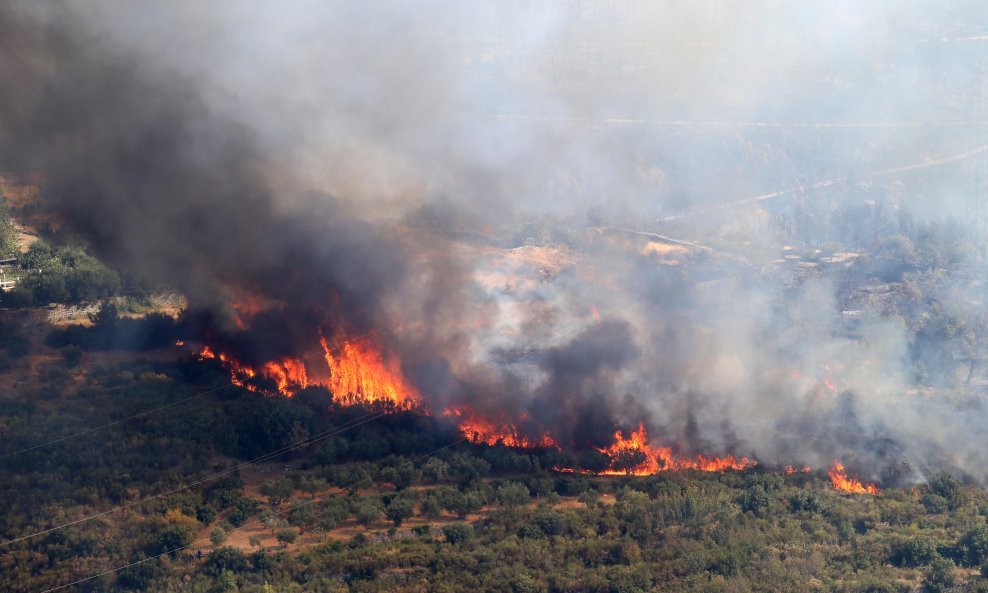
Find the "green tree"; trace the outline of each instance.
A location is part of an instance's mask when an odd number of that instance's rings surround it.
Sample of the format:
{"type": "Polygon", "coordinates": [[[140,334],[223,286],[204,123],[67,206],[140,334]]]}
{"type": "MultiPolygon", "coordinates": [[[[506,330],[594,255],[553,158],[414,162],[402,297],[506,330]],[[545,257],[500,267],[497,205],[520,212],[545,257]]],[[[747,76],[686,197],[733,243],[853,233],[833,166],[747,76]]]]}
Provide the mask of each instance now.
{"type": "Polygon", "coordinates": [[[889,561],[896,566],[907,567],[915,567],[924,565],[929,563],[938,556],[935,544],[928,538],[924,536],[920,536],[897,542],[892,547],[892,553],[889,561]]]}
{"type": "Polygon", "coordinates": [[[930,491],[946,499],[949,510],[954,511],[958,509],[967,503],[967,494],[962,484],[948,473],[941,473],[934,476],[929,482],[929,487],[930,491]]]}
{"type": "Polygon", "coordinates": [[[210,541],[216,546],[220,546],[228,540],[228,531],[234,528],[231,526],[219,525],[212,530],[210,534],[210,541]]]}
{"type": "Polygon", "coordinates": [[[475,492],[470,492],[465,494],[458,491],[454,491],[447,498],[444,504],[446,509],[455,514],[459,518],[464,520],[468,515],[477,511],[482,507],[482,501],[479,495],[475,492]]]}
{"type": "Polygon", "coordinates": [[[455,523],[443,527],[443,535],[449,543],[456,545],[464,542],[471,538],[473,534],[473,529],[470,525],[461,523],[455,523]]]}
{"type": "Polygon", "coordinates": [[[340,488],[346,490],[350,496],[355,496],[360,489],[368,487],[371,482],[371,475],[367,470],[362,467],[356,466],[346,466],[334,472],[333,483],[340,488]]]}
{"type": "Polygon", "coordinates": [[[235,573],[244,572],[247,567],[247,559],[243,552],[236,548],[224,546],[216,549],[210,554],[204,563],[202,569],[203,573],[214,578],[219,576],[224,571],[229,571],[235,573]]]}
{"type": "Polygon", "coordinates": [[[443,509],[442,504],[438,497],[430,493],[423,497],[420,503],[420,513],[428,519],[433,520],[437,518],[441,515],[443,509]]]}
{"type": "Polygon", "coordinates": [[[507,509],[512,510],[529,502],[530,498],[530,494],[527,487],[519,483],[512,482],[501,486],[497,488],[496,495],[497,501],[507,509]]]}
{"type": "Polygon", "coordinates": [[[0,258],[6,258],[16,255],[18,251],[17,234],[9,213],[9,204],[1,188],[0,191],[0,258]]]}
{"type": "Polygon", "coordinates": [[[306,476],[299,481],[298,488],[303,492],[309,495],[310,499],[314,498],[315,495],[326,489],[328,485],[324,479],[311,477],[306,476]]]}
{"type": "Polygon", "coordinates": [[[931,562],[929,566],[924,572],[924,586],[929,593],[942,593],[952,586],[955,582],[954,565],[950,560],[942,557],[938,557],[931,562]]]}
{"type": "Polygon", "coordinates": [[[381,472],[381,480],[394,485],[396,490],[403,490],[411,486],[418,477],[418,472],[411,463],[403,462],[396,466],[384,468],[381,472]]]}
{"type": "Polygon", "coordinates": [[[401,496],[396,496],[388,505],[385,510],[386,517],[393,522],[395,526],[400,526],[404,520],[414,516],[414,506],[412,502],[401,496]]]}
{"type": "Polygon", "coordinates": [[[289,528],[281,531],[276,535],[276,539],[284,546],[294,543],[299,538],[299,533],[297,530],[289,528]]]}
{"type": "Polygon", "coordinates": [[[376,497],[368,497],[359,501],[355,508],[356,521],[367,529],[372,524],[380,519],[383,509],[380,499],[376,497]]]}
{"type": "Polygon", "coordinates": [[[449,464],[445,461],[436,457],[432,457],[422,465],[420,470],[423,477],[433,483],[437,483],[443,480],[447,477],[449,470],[449,464]]]}
{"type": "Polygon", "coordinates": [[[290,498],[294,490],[294,486],[291,480],[287,478],[283,478],[278,480],[269,480],[265,482],[260,486],[259,491],[261,494],[267,497],[270,504],[277,506],[289,498],[290,498]]]}
{"type": "Polygon", "coordinates": [[[979,566],[988,560],[988,527],[984,526],[980,526],[970,530],[961,537],[958,542],[957,547],[961,555],[961,561],[964,566],[979,566]]]}

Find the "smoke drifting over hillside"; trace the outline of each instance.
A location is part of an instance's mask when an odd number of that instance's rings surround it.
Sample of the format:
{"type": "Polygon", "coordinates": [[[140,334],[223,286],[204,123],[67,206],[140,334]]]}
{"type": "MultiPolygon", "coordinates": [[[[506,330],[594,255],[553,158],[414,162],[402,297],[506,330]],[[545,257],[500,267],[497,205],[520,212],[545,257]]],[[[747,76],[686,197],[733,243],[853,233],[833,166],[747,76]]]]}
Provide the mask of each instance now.
{"type": "MultiPolygon", "coordinates": [[[[770,223],[787,211],[773,202],[724,211],[711,206],[840,177],[828,194],[803,194],[803,201],[873,203],[876,196],[924,221],[960,212],[971,159],[956,159],[928,173],[892,175],[864,186],[853,181],[875,171],[923,163],[971,150],[974,112],[963,93],[980,90],[971,68],[980,45],[961,41],[986,9],[974,3],[839,2],[815,9],[766,0],[726,10],[717,3],[622,3],[322,2],[173,2],[139,8],[126,2],[10,3],[0,9],[0,169],[43,174],[47,203],[65,227],[110,262],[181,288],[208,321],[203,328],[252,365],[281,356],[310,357],[323,335],[373,333],[382,350],[399,358],[402,372],[436,411],[454,404],[530,420],[568,447],[606,446],[615,429],[649,423],[653,440],[695,451],[752,455],[764,461],[824,466],[837,457],[886,482],[919,480],[938,467],[988,478],[983,441],[985,410],[976,400],[934,398],[916,394],[908,331],[899,317],[866,311],[849,336],[835,284],[822,272],[781,273],[776,261],[789,237],[770,223]],[[693,240],[744,243],[743,256],[689,245],[671,255],[631,234],[607,233],[585,227],[651,225],[661,217],[681,217],[675,229],[693,240]],[[489,253],[532,239],[541,247],[565,245],[548,264],[534,255],[511,269],[489,253]],[[254,310],[250,331],[237,330],[233,305],[254,310]]],[[[970,303],[966,285],[956,303],[970,303]]]]}

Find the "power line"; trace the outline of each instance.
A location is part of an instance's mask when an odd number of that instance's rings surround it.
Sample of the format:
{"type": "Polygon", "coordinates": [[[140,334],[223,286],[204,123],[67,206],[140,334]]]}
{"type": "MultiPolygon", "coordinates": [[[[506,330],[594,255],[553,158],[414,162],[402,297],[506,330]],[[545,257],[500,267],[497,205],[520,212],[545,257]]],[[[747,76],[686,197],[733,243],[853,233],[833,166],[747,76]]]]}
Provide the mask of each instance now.
{"type": "MultiPolygon", "coordinates": [[[[210,541],[210,538],[206,537],[195,540],[187,545],[175,548],[151,557],[146,558],[74,581],[66,584],[44,590],[40,593],[51,593],[104,576],[118,572],[137,565],[185,550],[210,541]]],[[[468,440],[464,437],[400,465],[413,465],[417,462],[468,440]]],[[[282,515],[326,498],[331,494],[326,494],[276,512],[271,515],[282,515]]],[[[383,475],[383,471],[350,484],[342,489],[349,489],[383,475]]],[[[226,531],[230,533],[254,525],[260,524],[261,520],[250,520],[239,527],[226,531]]]]}
{"type": "Polygon", "coordinates": [[[24,453],[39,449],[85,435],[93,433],[109,427],[135,419],[139,417],[146,416],[165,409],[179,405],[205,395],[210,394],[234,385],[232,382],[227,384],[204,391],[195,394],[177,401],[173,402],[148,410],[137,413],[125,418],[114,421],[76,433],[65,436],[43,443],[5,454],[0,455],[0,460],[24,453]]]}

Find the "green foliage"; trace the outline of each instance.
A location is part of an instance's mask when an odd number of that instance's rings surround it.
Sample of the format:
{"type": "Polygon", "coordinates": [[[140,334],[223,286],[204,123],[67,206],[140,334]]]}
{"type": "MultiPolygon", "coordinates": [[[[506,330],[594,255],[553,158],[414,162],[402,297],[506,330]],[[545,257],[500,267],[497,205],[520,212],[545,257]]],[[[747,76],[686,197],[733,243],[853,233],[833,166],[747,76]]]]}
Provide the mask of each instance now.
{"type": "Polygon", "coordinates": [[[244,497],[240,497],[232,505],[233,509],[228,517],[228,521],[236,527],[240,527],[252,516],[257,513],[258,505],[256,500],[244,497]]]}
{"type": "Polygon", "coordinates": [[[957,547],[960,554],[960,560],[963,565],[972,567],[981,565],[988,561],[988,527],[983,525],[967,531],[957,542],[957,547]]]}
{"type": "Polygon", "coordinates": [[[216,577],[225,571],[229,571],[233,573],[243,572],[247,567],[247,558],[239,549],[230,547],[219,547],[209,554],[201,568],[201,572],[209,576],[216,577]]]}
{"type": "Polygon", "coordinates": [[[561,535],[567,530],[567,522],[565,516],[560,512],[553,510],[540,510],[532,519],[532,526],[538,529],[544,534],[548,536],[556,536],[561,535]]]}
{"type": "Polygon", "coordinates": [[[403,521],[413,516],[415,510],[413,502],[403,497],[397,496],[386,506],[385,513],[389,520],[393,522],[395,526],[400,526],[403,521]]]}
{"type": "Polygon", "coordinates": [[[18,251],[18,247],[16,230],[10,217],[8,201],[4,195],[2,189],[0,189],[0,258],[7,258],[16,255],[18,251]]]}
{"type": "Polygon", "coordinates": [[[511,482],[497,488],[496,495],[497,500],[500,504],[509,509],[514,509],[529,502],[530,500],[530,493],[528,488],[522,484],[511,482]]]}
{"type": "Polygon", "coordinates": [[[290,528],[279,531],[275,538],[283,545],[286,546],[293,543],[298,540],[299,535],[299,531],[290,528]]]}
{"type": "Polygon", "coordinates": [[[196,507],[195,514],[198,521],[204,524],[208,524],[212,522],[217,515],[217,510],[211,505],[207,504],[203,504],[196,507]]]}
{"type": "Polygon", "coordinates": [[[937,514],[946,513],[949,509],[949,503],[947,499],[933,492],[925,492],[922,499],[922,503],[927,512],[937,514]]]}
{"type": "Polygon", "coordinates": [[[400,461],[398,464],[382,469],[380,476],[381,481],[393,484],[398,491],[403,490],[414,484],[418,477],[418,472],[411,463],[400,461]]]}
{"type": "Polygon", "coordinates": [[[950,475],[945,473],[941,473],[936,475],[930,480],[928,485],[931,492],[941,497],[946,500],[948,509],[952,511],[956,511],[967,503],[967,495],[962,484],[950,475]]]}
{"type": "Polygon", "coordinates": [[[924,536],[920,536],[904,540],[893,543],[891,553],[889,560],[893,565],[905,567],[916,567],[928,564],[935,559],[938,555],[937,549],[933,541],[924,536]]]}
{"type": "Polygon", "coordinates": [[[259,491],[262,495],[266,496],[270,504],[277,506],[291,497],[294,491],[294,486],[292,481],[288,478],[282,478],[278,480],[269,480],[260,485],[259,491]]]}
{"type": "Polygon", "coordinates": [[[336,469],[333,473],[333,484],[342,489],[346,490],[351,496],[355,496],[360,489],[369,487],[371,484],[371,475],[366,468],[359,466],[345,466],[336,469]]]}
{"type": "Polygon", "coordinates": [[[358,523],[366,528],[380,519],[383,511],[383,505],[378,497],[373,496],[371,497],[365,497],[359,500],[354,506],[355,516],[358,523]]]}
{"type": "MultiPolygon", "coordinates": [[[[966,501],[953,513],[926,514],[914,491],[889,488],[882,497],[832,495],[830,483],[816,474],[785,479],[764,469],[735,473],[669,472],[649,477],[594,477],[535,470],[556,464],[557,451],[504,452],[498,448],[467,446],[431,458],[416,469],[425,483],[394,493],[389,484],[367,482],[350,497],[326,491],[328,483],[343,484],[406,465],[418,456],[403,449],[422,446],[414,431],[444,434],[427,420],[394,414],[362,428],[387,443],[387,454],[371,461],[349,453],[345,436],[331,467],[312,461],[321,454],[311,450],[292,460],[293,470],[263,483],[263,497],[233,473],[91,524],[93,528],[61,530],[0,555],[0,589],[41,590],[192,543],[205,529],[220,547],[201,563],[178,557],[136,565],[93,590],[206,591],[235,587],[241,592],[290,591],[490,590],[593,591],[899,591],[926,571],[928,587],[946,587],[953,570],[943,570],[942,556],[974,569],[988,563],[988,536],[982,527],[988,500],[980,487],[962,487],[966,501]],[[250,554],[222,546],[224,532],[260,513],[269,532],[285,545],[305,536],[297,550],[250,554]],[[418,525],[425,519],[432,524],[400,532],[390,525],[418,525]],[[471,522],[448,524],[446,511],[471,522]],[[354,522],[365,527],[352,539],[354,522]],[[211,527],[219,519],[223,534],[211,527]]],[[[0,515],[0,538],[11,539],[40,526],[56,524],[59,516],[81,516],[149,492],[165,492],[285,445],[297,425],[315,435],[367,413],[294,399],[274,398],[232,389],[186,403],[182,413],[149,415],[129,425],[108,427],[103,435],[8,458],[0,469],[0,487],[8,510],[0,515]]],[[[0,398],[0,455],[105,423],[109,409],[117,418],[165,405],[206,387],[184,382],[185,367],[151,362],[93,369],[91,356],[80,371],[54,385],[38,385],[68,396],[56,402],[33,396],[0,398]],[[167,376],[171,381],[141,380],[152,374],[167,376]]],[[[946,501],[958,491],[950,481],[934,479],[925,493],[946,501]]],[[[957,571],[958,584],[975,591],[973,571],[957,571]]],[[[224,372],[195,376],[226,380],[224,372]]]]}
{"type": "Polygon", "coordinates": [[[931,562],[929,566],[924,572],[923,584],[926,590],[930,593],[942,593],[955,584],[954,564],[950,560],[942,557],[937,557],[931,562]]]}
{"type": "Polygon", "coordinates": [[[740,507],[744,510],[759,516],[764,516],[768,509],[770,502],[770,497],[762,485],[757,485],[748,488],[744,491],[738,501],[740,507]]]}
{"type": "Polygon", "coordinates": [[[219,525],[210,532],[210,541],[216,546],[220,546],[228,540],[228,533],[233,527],[229,525],[219,525]]]}
{"type": "Polygon", "coordinates": [[[461,523],[455,523],[443,527],[443,534],[447,542],[454,545],[458,545],[463,543],[470,539],[473,535],[473,529],[470,525],[461,523]]]}
{"type": "Polygon", "coordinates": [[[193,531],[186,526],[178,525],[167,525],[158,530],[148,547],[148,551],[150,555],[158,555],[167,553],[173,555],[190,544],[193,540],[193,531]]]}
{"type": "Polygon", "coordinates": [[[422,466],[420,470],[423,477],[433,483],[437,483],[445,479],[449,472],[449,464],[444,460],[434,457],[430,457],[422,466]]]}
{"type": "Polygon", "coordinates": [[[11,306],[42,306],[52,303],[74,303],[101,299],[121,294],[124,288],[119,274],[107,267],[80,247],[68,246],[53,247],[41,241],[37,241],[18,259],[25,271],[14,290],[3,300],[11,306]]]}
{"type": "Polygon", "coordinates": [[[441,515],[443,508],[442,503],[438,497],[432,494],[427,494],[421,498],[419,513],[428,519],[433,520],[437,518],[441,515]]]}

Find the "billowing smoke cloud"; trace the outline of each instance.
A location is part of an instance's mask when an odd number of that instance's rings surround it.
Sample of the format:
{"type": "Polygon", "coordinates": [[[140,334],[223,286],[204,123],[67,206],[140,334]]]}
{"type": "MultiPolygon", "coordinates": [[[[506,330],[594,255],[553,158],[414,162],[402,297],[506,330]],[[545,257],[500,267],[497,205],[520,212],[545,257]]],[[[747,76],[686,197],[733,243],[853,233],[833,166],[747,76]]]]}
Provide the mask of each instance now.
{"type": "MultiPolygon", "coordinates": [[[[172,2],[149,6],[96,0],[60,3],[8,2],[0,17],[0,170],[42,172],[46,203],[63,226],[117,265],[182,289],[216,337],[253,363],[284,355],[302,356],[326,332],[369,333],[401,358],[404,373],[437,408],[461,403],[531,421],[573,447],[602,446],[616,429],[647,420],[654,439],[686,450],[754,455],[767,462],[824,464],[841,457],[890,482],[914,480],[941,466],[988,477],[981,439],[982,407],[916,394],[905,329],[894,317],[866,311],[849,333],[840,290],[823,274],[777,263],[787,237],[774,222],[787,217],[789,200],[825,217],[835,204],[882,199],[923,219],[959,212],[971,158],[951,158],[979,145],[967,131],[976,115],[964,95],[978,80],[959,64],[974,63],[979,44],[962,41],[985,8],[974,3],[837,2],[818,8],[765,0],[730,9],[705,3],[651,2],[504,3],[428,2],[172,2]],[[264,308],[247,334],[235,331],[230,304],[256,301],[264,308]],[[638,226],[682,235],[700,244],[678,244],[634,234],[638,226]],[[910,199],[907,181],[938,200],[910,199]],[[907,177],[934,166],[937,174],[907,177]]],[[[851,244],[869,237],[860,235],[814,237],[851,244]]]]}

